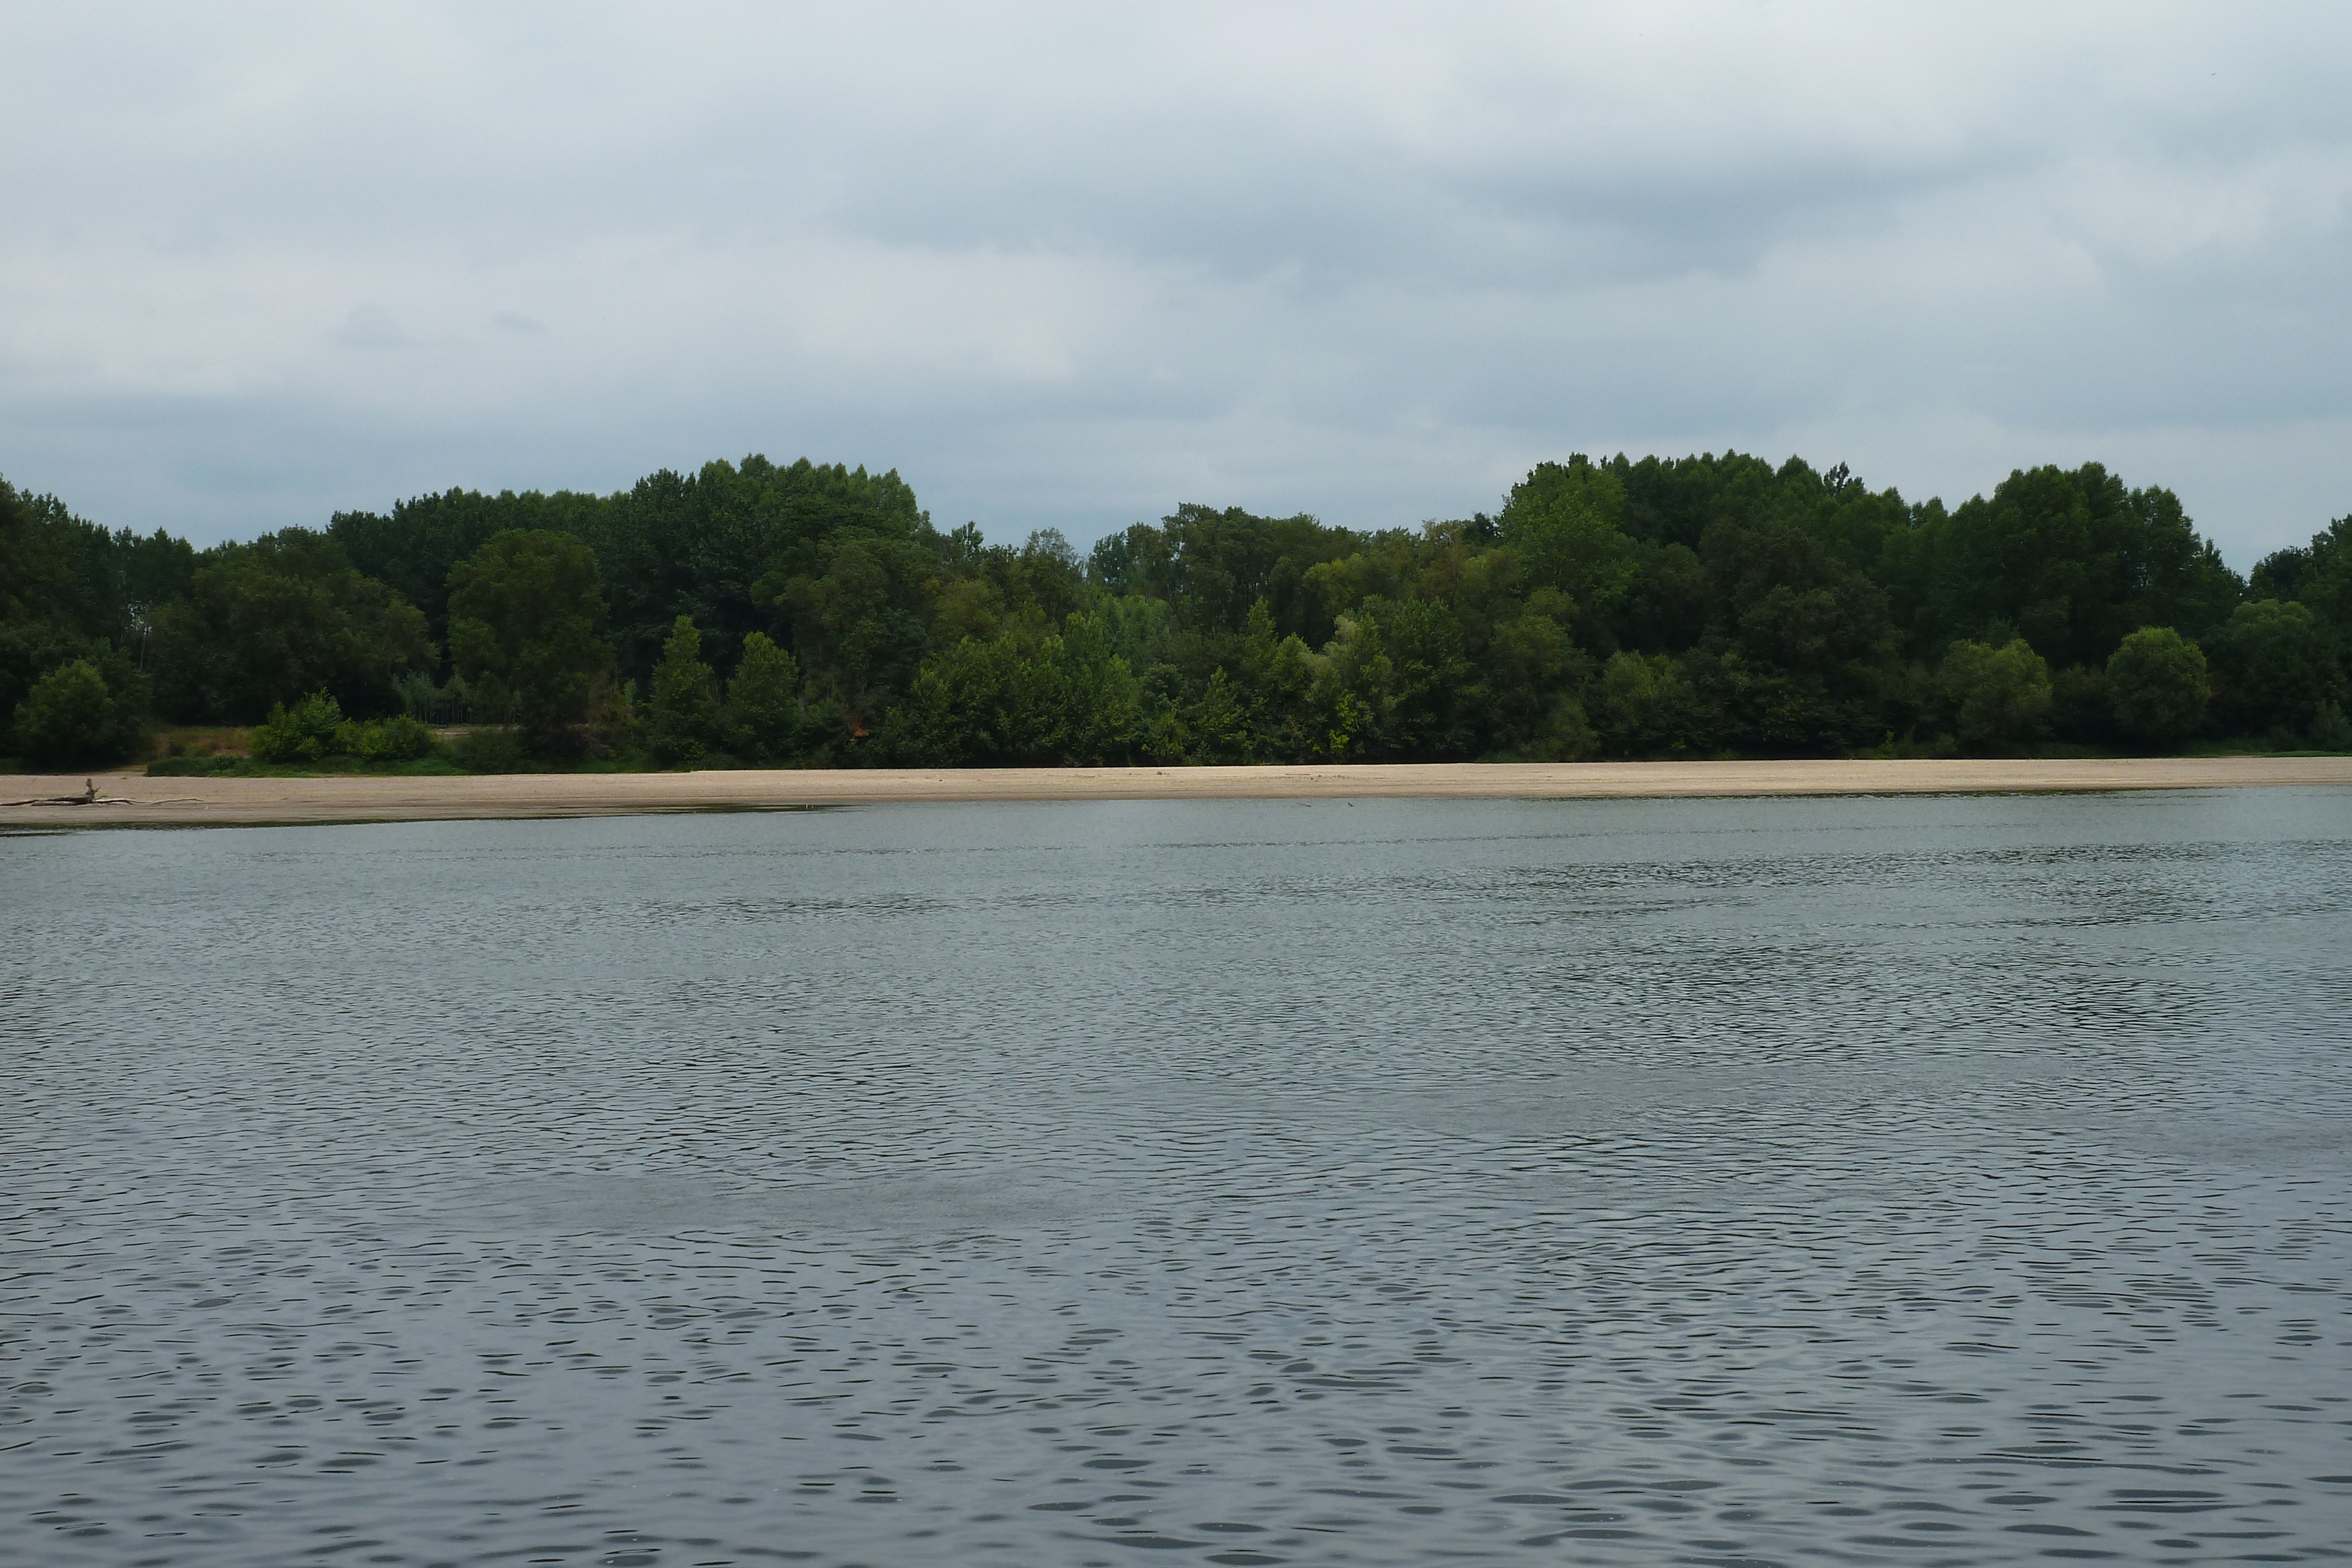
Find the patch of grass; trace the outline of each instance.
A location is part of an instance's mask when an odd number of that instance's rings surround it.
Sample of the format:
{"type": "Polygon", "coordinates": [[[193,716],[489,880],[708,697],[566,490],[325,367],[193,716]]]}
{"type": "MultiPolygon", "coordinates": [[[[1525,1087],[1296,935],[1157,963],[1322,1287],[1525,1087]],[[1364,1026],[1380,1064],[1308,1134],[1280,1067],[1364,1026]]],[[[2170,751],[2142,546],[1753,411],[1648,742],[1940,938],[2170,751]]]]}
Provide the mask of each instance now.
{"type": "Polygon", "coordinates": [[[316,768],[257,762],[248,757],[222,753],[216,754],[160,758],[147,764],[145,776],[159,778],[219,777],[256,778],[260,777],[293,778],[315,776],[316,768]]]}
{"type": "Polygon", "coordinates": [[[331,776],[382,777],[429,777],[465,776],[468,771],[442,756],[387,762],[373,762],[341,757],[326,758],[306,764],[279,764],[257,761],[247,757],[215,755],[158,758],[146,766],[145,776],[156,778],[310,778],[331,776]]]}
{"type": "Polygon", "coordinates": [[[499,727],[476,727],[469,730],[446,747],[446,756],[462,771],[478,774],[511,773],[535,770],[526,756],[520,736],[512,729],[499,727]]]}
{"type": "Polygon", "coordinates": [[[223,755],[245,756],[250,752],[252,731],[249,727],[196,726],[164,726],[152,732],[152,744],[154,756],[160,759],[223,755]]]}
{"type": "Polygon", "coordinates": [[[146,765],[149,778],[453,777],[488,774],[636,773],[660,770],[642,751],[599,758],[551,759],[529,755],[513,730],[481,726],[460,734],[454,744],[439,746],[427,757],[400,760],[365,760],[344,754],[296,762],[274,763],[225,751],[196,751],[160,757],[146,765]]]}
{"type": "Polygon", "coordinates": [[[2324,755],[2286,746],[2275,745],[2264,739],[2242,737],[2231,740],[2193,740],[2179,747],[2179,755],[2201,758],[2218,758],[2245,756],[2281,756],[2324,755]]]}

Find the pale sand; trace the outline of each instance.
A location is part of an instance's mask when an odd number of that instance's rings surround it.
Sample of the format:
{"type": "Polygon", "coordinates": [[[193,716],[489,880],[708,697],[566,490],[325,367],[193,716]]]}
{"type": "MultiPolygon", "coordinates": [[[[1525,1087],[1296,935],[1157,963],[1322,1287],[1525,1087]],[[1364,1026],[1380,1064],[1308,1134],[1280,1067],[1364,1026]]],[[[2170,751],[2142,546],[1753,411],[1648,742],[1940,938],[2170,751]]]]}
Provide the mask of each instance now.
{"type": "MultiPolygon", "coordinates": [[[[127,797],[129,804],[0,807],[0,830],[340,822],[448,819],[570,817],[927,801],[1381,798],[1597,798],[2112,790],[2274,786],[2352,786],[2352,757],[2241,758],[2037,761],[2017,760],[1375,765],[911,770],[722,770],[686,773],[480,776],[450,778],[174,779],[107,773],[95,776],[100,796],[127,797]]],[[[80,793],[85,775],[0,777],[0,799],[80,793]]]]}

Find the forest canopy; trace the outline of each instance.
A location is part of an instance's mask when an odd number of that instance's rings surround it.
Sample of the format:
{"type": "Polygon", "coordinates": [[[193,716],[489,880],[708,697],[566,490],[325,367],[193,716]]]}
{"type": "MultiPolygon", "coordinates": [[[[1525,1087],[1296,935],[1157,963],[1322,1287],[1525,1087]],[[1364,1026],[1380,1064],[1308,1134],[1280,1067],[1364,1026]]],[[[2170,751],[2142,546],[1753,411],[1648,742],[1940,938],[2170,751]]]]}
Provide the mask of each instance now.
{"type": "Polygon", "coordinates": [[[2236,577],[2167,489],[2131,486],[2099,465],[2021,470],[1955,508],[1870,487],[1845,470],[1730,454],[1541,463],[1486,514],[1376,533],[1192,503],[1107,536],[1083,558],[1053,528],[992,546],[971,525],[941,532],[898,474],[758,457],[655,475],[617,494],[449,491],[200,551],[165,533],[108,532],[49,497],[0,489],[0,753],[66,766],[131,756],[147,723],[256,725],[373,737],[413,750],[429,725],[504,726],[516,754],[675,765],[937,765],[1684,758],[2173,748],[2200,739],[2345,749],[2352,631],[2352,517],[2236,577]]]}

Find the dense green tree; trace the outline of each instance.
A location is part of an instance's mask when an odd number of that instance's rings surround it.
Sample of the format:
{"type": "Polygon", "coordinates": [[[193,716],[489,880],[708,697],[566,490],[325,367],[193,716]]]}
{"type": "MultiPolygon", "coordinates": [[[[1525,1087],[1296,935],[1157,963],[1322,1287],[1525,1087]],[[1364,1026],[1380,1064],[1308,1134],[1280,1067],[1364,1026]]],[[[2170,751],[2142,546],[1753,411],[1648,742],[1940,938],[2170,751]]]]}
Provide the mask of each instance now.
{"type": "Polygon", "coordinates": [[[1751,656],[1735,643],[1712,642],[1684,654],[1678,662],[1683,678],[1692,685],[1712,725],[1711,744],[1715,750],[1751,752],[1780,756],[1836,754],[1862,744],[1877,734],[1877,715],[1861,704],[1843,698],[1820,674],[1788,668],[1751,656]]]}
{"type": "Polygon", "coordinates": [[[1989,497],[1973,497],[1936,528],[1927,543],[1932,557],[1928,623],[1948,637],[1977,638],[1996,627],[2012,628],[2045,657],[2062,664],[2102,662],[2134,626],[2168,623],[2196,635],[2228,616],[2242,589],[2211,544],[2197,535],[2174,495],[2159,488],[2128,489],[2099,464],[2068,472],[2052,466],[2014,472],[1989,497]]]}
{"type": "Polygon", "coordinates": [[[2114,716],[2107,696],[2105,671],[2103,665],[2074,664],[2053,672],[2051,727],[2054,736],[2069,743],[2105,746],[2115,738],[2114,716]]]}
{"type": "Polygon", "coordinates": [[[788,623],[803,669],[811,671],[823,696],[839,704],[861,730],[904,691],[932,645],[923,612],[923,591],[933,564],[929,551],[918,541],[844,530],[811,549],[816,572],[772,571],[755,585],[755,593],[788,623]]]}
{"type": "Polygon", "coordinates": [[[1972,747],[2010,747],[2035,738],[2046,729],[2053,701],[2053,683],[2046,663],[2023,638],[2014,638],[2000,647],[1966,640],[1951,644],[1940,666],[1939,683],[1953,716],[1955,729],[1961,742],[1972,747]]]}
{"type": "Polygon", "coordinates": [[[918,674],[908,700],[894,712],[886,739],[895,756],[908,762],[946,765],[974,763],[1044,765],[1062,760],[1049,743],[1058,715],[1042,711],[1037,685],[1016,641],[1009,635],[984,642],[966,637],[927,661],[918,674]]]}
{"type": "Polygon", "coordinates": [[[1640,559],[1633,541],[1619,527],[1626,504],[1625,486],[1620,476],[1579,454],[1565,464],[1542,463],[1509,492],[1498,518],[1501,541],[1519,557],[1531,582],[1559,589],[1580,612],[1598,617],[1612,612],[1639,575],[1640,559]]]}
{"type": "Polygon", "coordinates": [[[2294,601],[2311,561],[2312,550],[2304,547],[2288,547],[2273,552],[2258,562],[2248,577],[2247,596],[2253,601],[2268,600],[2294,601]]]}
{"type": "Polygon", "coordinates": [[[793,657],[763,632],[747,634],[734,678],[728,684],[723,720],[729,750],[743,759],[776,763],[800,756],[805,748],[808,726],[800,695],[800,672],[793,657]]]}
{"type": "Polygon", "coordinates": [[[2253,737],[2279,731],[2294,737],[2307,730],[2323,704],[2343,696],[2343,676],[2326,625],[2309,607],[2300,602],[2267,599],[2238,606],[2231,620],[2207,637],[2207,644],[2217,688],[2214,717],[2223,733],[2253,737]]]}
{"type": "Polygon", "coordinates": [[[654,674],[652,691],[644,723],[648,747],[656,760],[667,764],[699,761],[708,747],[719,738],[720,715],[716,677],[712,668],[701,660],[701,636],[689,615],[677,616],[654,674]]]}
{"type": "MultiPolygon", "coordinates": [[[[109,650],[51,621],[27,618],[0,622],[0,724],[5,722],[45,674],[76,659],[96,660],[109,650]]],[[[0,755],[13,755],[16,748],[7,733],[0,733],[0,755]]]]}
{"type": "MultiPolygon", "coordinates": [[[[399,503],[389,514],[338,513],[331,530],[362,569],[384,580],[426,611],[433,636],[446,638],[447,574],[498,533],[516,529],[567,533],[588,545],[597,559],[608,604],[607,631],[623,680],[648,680],[677,614],[691,615],[704,633],[706,656],[722,672],[731,667],[742,637],[756,629],[792,644],[856,633],[856,620],[878,613],[890,625],[866,629],[860,653],[887,645],[880,685],[911,674],[912,662],[900,657],[907,621],[920,623],[923,584],[957,553],[948,538],[937,533],[899,476],[808,462],[780,465],[755,455],[738,464],[714,462],[689,475],[664,469],[616,495],[447,492],[399,503]],[[796,605],[805,601],[840,612],[838,598],[802,591],[825,578],[843,547],[856,541],[864,554],[847,564],[855,580],[865,559],[879,556],[887,582],[882,603],[864,602],[847,627],[817,630],[806,640],[793,623],[796,605]]],[[[861,669],[838,683],[864,694],[877,683],[861,669]]]]}
{"type": "Polygon", "coordinates": [[[78,657],[58,665],[37,681],[13,712],[13,741],[26,760],[40,766],[72,767],[116,762],[134,753],[141,738],[141,706],[131,687],[134,678],[118,653],[110,659],[78,657]],[[101,666],[110,662],[117,667],[110,671],[101,666]]]}
{"type": "Polygon", "coordinates": [[[1573,640],[1545,595],[1538,593],[1497,613],[1474,659],[1480,672],[1484,730],[1495,753],[1529,760],[1576,760],[1591,755],[1596,744],[1579,695],[1592,675],[1593,664],[1573,640]]]}
{"type": "Polygon", "coordinates": [[[24,494],[0,479],[0,624],[46,622],[88,643],[113,642],[136,653],[153,609],[185,593],[195,566],[195,553],[185,542],[160,531],[143,538],[124,529],[111,532],[75,516],[55,496],[24,494]]]}
{"type": "Polygon", "coordinates": [[[357,511],[335,513],[327,530],[358,570],[378,580],[425,613],[429,638],[442,646],[447,643],[449,580],[453,568],[477,552],[493,535],[516,528],[556,531],[586,538],[596,532],[602,513],[614,503],[606,498],[575,492],[483,494],[453,489],[394,504],[388,515],[357,511]]]}
{"type": "Polygon", "coordinates": [[[2334,520],[2312,539],[2292,596],[2307,606],[2330,627],[2339,650],[2352,652],[2352,515],[2334,520]]]}
{"type": "Polygon", "coordinates": [[[1237,507],[1219,510],[1197,504],[1181,505],[1157,528],[1140,524],[1099,541],[1089,560],[1090,580],[1115,594],[1141,593],[1170,603],[1176,627],[1188,632],[1239,632],[1253,607],[1264,601],[1280,632],[1328,636],[1328,627],[1314,624],[1321,608],[1301,591],[1307,570],[1319,563],[1344,558],[1360,547],[1360,537],[1304,514],[1280,518],[1255,516],[1237,507]]]}
{"type": "MultiPolygon", "coordinates": [[[[722,672],[732,668],[743,635],[758,629],[803,652],[820,643],[850,664],[833,684],[870,706],[900,689],[919,659],[923,586],[939,570],[950,548],[898,475],[801,461],[782,466],[755,455],[738,465],[709,463],[693,476],[657,473],[604,511],[592,538],[614,594],[614,633],[625,674],[641,677],[654,661],[676,615],[688,612],[706,633],[705,653],[722,672]],[[865,566],[879,568],[881,592],[860,600],[848,622],[808,632],[796,623],[809,584],[824,581],[838,564],[863,590],[865,566]],[[856,561],[840,560],[852,544],[856,561]]],[[[814,595],[837,616],[847,607],[821,590],[814,595]]]]}
{"type": "Polygon", "coordinates": [[[1318,689],[1317,657],[1300,635],[1278,632],[1270,601],[1262,600],[1248,612],[1242,633],[1218,650],[1233,663],[1227,684],[1234,686],[1246,739],[1227,755],[1229,759],[1279,762],[1328,754],[1334,733],[1344,736],[1347,727],[1331,710],[1336,698],[1327,683],[1318,689]]]}
{"type": "MultiPolygon", "coordinates": [[[[123,530],[111,534],[73,515],[56,497],[26,495],[0,478],[0,754],[37,749],[15,733],[13,716],[45,676],[78,661],[89,663],[107,687],[110,713],[97,760],[115,760],[135,749],[148,711],[150,685],[139,674],[152,607],[184,590],[193,553],[184,543],[160,533],[144,540],[123,530]]],[[[60,715],[51,695],[35,712],[60,715]]],[[[77,675],[71,689],[88,695],[77,675]]]]}
{"type": "Polygon", "coordinates": [[[1173,727],[1174,749],[1190,759],[1213,764],[1244,764],[1255,759],[1255,738],[1240,688],[1223,668],[1213,671],[1202,692],[1173,727]]]}
{"type": "Polygon", "coordinates": [[[451,570],[448,585],[452,659],[477,693],[477,703],[520,724],[534,745],[559,750],[576,745],[613,667],[612,648],[599,634],[606,614],[596,559],[581,539],[551,530],[510,529],[493,536],[451,570]]]}
{"type": "Polygon", "coordinates": [[[2169,626],[2143,627],[2125,637],[2106,665],[2106,691],[2118,729],[2129,738],[2154,745],[2175,743],[2195,733],[2204,719],[2210,694],[2207,659],[2198,645],[2169,626]]]}
{"type": "Polygon", "coordinates": [[[324,689],[364,727],[372,714],[526,723],[534,746],[632,745],[641,689],[646,747],[666,760],[717,750],[748,760],[1223,760],[1833,754],[1868,747],[2019,747],[2044,735],[2100,746],[2121,731],[2110,658],[2133,627],[2171,625],[2212,651],[2221,729],[2317,736],[2341,709],[2352,600],[2352,518],[2256,569],[2270,606],[2237,611],[2242,589],[2166,490],[2131,488],[2099,466],[2024,469],[1954,509],[1868,487],[1846,470],[1727,454],[1539,464],[1487,514],[1373,533],[1192,504],[1103,539],[1084,562],[1052,528],[996,547],[971,525],[940,533],[898,475],[758,457],[655,475],[614,495],[447,492],[196,556],[177,540],[105,533],[45,498],[0,487],[0,716],[61,664],[145,657],[173,717],[247,720],[324,689]]]}
{"type": "Polygon", "coordinates": [[[57,573],[47,559],[47,541],[26,498],[4,479],[0,477],[0,620],[12,622],[34,618],[42,592],[57,573]]]}
{"type": "Polygon", "coordinates": [[[983,643],[967,638],[927,662],[917,675],[908,702],[893,715],[886,743],[896,755],[915,763],[1030,765],[1128,763],[1145,759],[1150,748],[1144,690],[1123,657],[1114,651],[1099,618],[1073,614],[1059,634],[1050,635],[1032,653],[1009,634],[983,643]]]}
{"type": "Polygon", "coordinates": [[[1594,723],[1610,755],[1640,758],[1682,758],[1708,755],[1719,749],[1721,719],[1685,675],[1679,663],[1670,655],[1619,653],[1602,669],[1590,706],[1594,723]]]}
{"type": "Polygon", "coordinates": [[[184,597],[155,609],[150,656],[160,706],[166,716],[180,722],[256,722],[273,706],[320,689],[329,691],[348,710],[365,715],[397,710],[402,676],[431,666],[435,658],[423,615],[381,583],[358,572],[331,538],[293,528],[246,544],[224,545],[200,557],[184,597]]]}

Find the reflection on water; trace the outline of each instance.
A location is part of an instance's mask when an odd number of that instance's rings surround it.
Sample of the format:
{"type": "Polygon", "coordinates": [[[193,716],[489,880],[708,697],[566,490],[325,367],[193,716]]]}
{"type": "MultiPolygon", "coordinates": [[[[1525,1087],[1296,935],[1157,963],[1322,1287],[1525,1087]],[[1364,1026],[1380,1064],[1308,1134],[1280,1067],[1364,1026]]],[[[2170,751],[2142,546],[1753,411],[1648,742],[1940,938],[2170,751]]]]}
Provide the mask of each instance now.
{"type": "Polygon", "coordinates": [[[2151,796],[1785,801],[1233,803],[899,808],[767,816],[61,836],[0,841],[0,1158],[8,1255],[0,1315],[0,1560],[47,1564],[1893,1563],[2327,1561],[2352,1555],[2351,800],[2325,790],[2151,796]]]}

